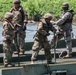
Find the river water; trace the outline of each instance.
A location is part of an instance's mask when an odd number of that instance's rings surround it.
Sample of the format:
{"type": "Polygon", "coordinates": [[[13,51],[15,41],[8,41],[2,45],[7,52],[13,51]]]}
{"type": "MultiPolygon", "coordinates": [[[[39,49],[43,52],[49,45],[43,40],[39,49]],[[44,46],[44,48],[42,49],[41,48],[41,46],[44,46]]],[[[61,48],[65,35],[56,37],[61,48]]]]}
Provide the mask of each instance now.
{"type": "MultiPolygon", "coordinates": [[[[28,42],[33,42],[34,41],[33,37],[36,32],[37,28],[37,24],[29,24],[27,25],[26,36],[25,41],[28,42]]],[[[74,34],[74,38],[76,38],[76,26],[74,25],[73,24],[73,29],[72,33],[74,34]]],[[[2,25],[0,25],[0,42],[2,42],[2,25]]],[[[50,32],[51,35],[47,38],[50,40],[51,40],[53,36],[53,34],[54,33],[50,32]]]]}

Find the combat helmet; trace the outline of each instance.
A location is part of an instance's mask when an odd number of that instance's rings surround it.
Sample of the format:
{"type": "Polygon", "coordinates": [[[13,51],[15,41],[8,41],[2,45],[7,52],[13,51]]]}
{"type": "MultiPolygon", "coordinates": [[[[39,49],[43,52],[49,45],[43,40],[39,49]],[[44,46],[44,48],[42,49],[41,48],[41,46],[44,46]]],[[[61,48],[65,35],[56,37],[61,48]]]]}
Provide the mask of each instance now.
{"type": "Polygon", "coordinates": [[[6,19],[13,18],[13,13],[9,12],[6,12],[5,16],[4,14],[4,19],[6,19]]]}
{"type": "Polygon", "coordinates": [[[62,4],[62,7],[67,7],[68,9],[69,6],[70,5],[66,2],[62,4]]]}
{"type": "Polygon", "coordinates": [[[43,17],[44,19],[49,18],[47,19],[52,19],[52,15],[50,13],[46,13],[43,17]]]}
{"type": "Polygon", "coordinates": [[[14,0],[14,2],[12,3],[16,4],[20,4],[22,2],[19,0],[14,0]]]}

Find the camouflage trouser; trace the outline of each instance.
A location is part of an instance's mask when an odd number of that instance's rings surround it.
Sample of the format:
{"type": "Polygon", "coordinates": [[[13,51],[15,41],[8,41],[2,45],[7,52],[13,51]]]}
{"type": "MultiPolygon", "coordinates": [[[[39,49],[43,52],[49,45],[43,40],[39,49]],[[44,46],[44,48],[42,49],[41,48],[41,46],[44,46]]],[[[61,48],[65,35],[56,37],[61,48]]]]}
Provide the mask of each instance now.
{"type": "Polygon", "coordinates": [[[25,37],[26,37],[25,33],[26,35],[25,31],[20,31],[15,34],[14,42],[16,50],[18,50],[17,47],[17,43],[19,45],[19,49],[20,51],[24,51],[25,49],[25,37]],[[18,34],[17,35],[17,33],[18,33],[18,34]]]}
{"type": "Polygon", "coordinates": [[[64,37],[66,43],[66,47],[68,54],[71,54],[72,52],[72,44],[71,35],[71,31],[69,29],[68,31],[60,32],[59,32],[55,35],[50,43],[51,47],[51,48],[55,45],[56,45],[59,40],[64,37]]]}
{"type": "Polygon", "coordinates": [[[51,55],[49,42],[48,41],[40,42],[36,40],[35,40],[32,48],[33,52],[31,59],[32,61],[33,59],[33,61],[37,59],[38,54],[41,48],[45,48],[44,49],[45,56],[48,62],[50,62],[52,60],[51,55]]]}
{"type": "Polygon", "coordinates": [[[7,41],[3,41],[3,49],[4,53],[3,58],[4,64],[7,63],[11,63],[12,59],[12,54],[13,52],[11,46],[12,48],[12,41],[10,40],[5,40],[7,41]]]}

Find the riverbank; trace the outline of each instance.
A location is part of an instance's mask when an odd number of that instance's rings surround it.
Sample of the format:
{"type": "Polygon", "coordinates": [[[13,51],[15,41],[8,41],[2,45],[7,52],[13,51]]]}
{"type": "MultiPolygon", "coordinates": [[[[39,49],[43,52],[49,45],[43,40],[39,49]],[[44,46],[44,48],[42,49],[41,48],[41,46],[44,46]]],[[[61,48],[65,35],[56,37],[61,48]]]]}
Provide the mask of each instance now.
{"type": "MultiPolygon", "coordinates": [[[[29,19],[28,24],[35,25],[39,22],[37,22],[32,20],[30,20],[29,19]]],[[[73,25],[76,25],[76,19],[73,20],[73,25]]],[[[2,21],[0,21],[0,25],[2,25],[2,21]]]]}
{"type": "MultiPolygon", "coordinates": [[[[62,5],[62,3],[65,2],[69,3],[70,7],[70,9],[73,9],[74,11],[74,13],[76,13],[76,4],[75,5],[76,1],[76,0],[71,1],[73,0],[65,0],[67,1],[61,0],[47,0],[47,3],[46,0],[21,0],[21,4],[23,7],[23,8],[27,10],[28,16],[30,18],[34,19],[38,19],[46,13],[49,12],[54,16],[57,18],[59,18],[59,14],[60,15],[62,11],[61,12],[62,7],[61,9],[62,5]]],[[[12,6],[13,8],[13,0],[8,0],[10,1],[4,0],[0,0],[0,19],[2,19],[5,13],[9,11],[11,8],[12,6]]],[[[76,14],[74,16],[74,18],[76,18],[76,14]]]]}
{"type": "MultiPolygon", "coordinates": [[[[28,24],[31,25],[29,24],[34,25],[35,25],[39,22],[32,20],[28,20],[28,24]]],[[[2,25],[3,21],[0,21],[0,25],[2,25]]]]}

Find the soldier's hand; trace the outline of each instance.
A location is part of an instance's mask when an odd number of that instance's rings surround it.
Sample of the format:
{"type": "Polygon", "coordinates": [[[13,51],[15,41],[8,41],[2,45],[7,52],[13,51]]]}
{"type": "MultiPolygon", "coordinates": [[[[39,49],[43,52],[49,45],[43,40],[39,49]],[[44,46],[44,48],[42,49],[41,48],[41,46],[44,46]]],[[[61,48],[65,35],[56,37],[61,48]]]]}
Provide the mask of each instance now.
{"type": "Polygon", "coordinates": [[[10,35],[6,35],[5,37],[8,41],[10,39],[10,35]]]}
{"type": "Polygon", "coordinates": [[[55,25],[57,24],[53,21],[49,21],[53,24],[51,25],[55,25]]]}
{"type": "Polygon", "coordinates": [[[46,36],[49,36],[51,34],[49,33],[48,32],[46,36]]]}
{"type": "Polygon", "coordinates": [[[24,26],[26,26],[28,22],[24,22],[24,26]]]}
{"type": "Polygon", "coordinates": [[[52,32],[56,33],[57,31],[57,29],[53,29],[55,30],[52,32]]]}
{"type": "Polygon", "coordinates": [[[23,29],[24,32],[26,29],[27,22],[24,22],[23,29]]]}

